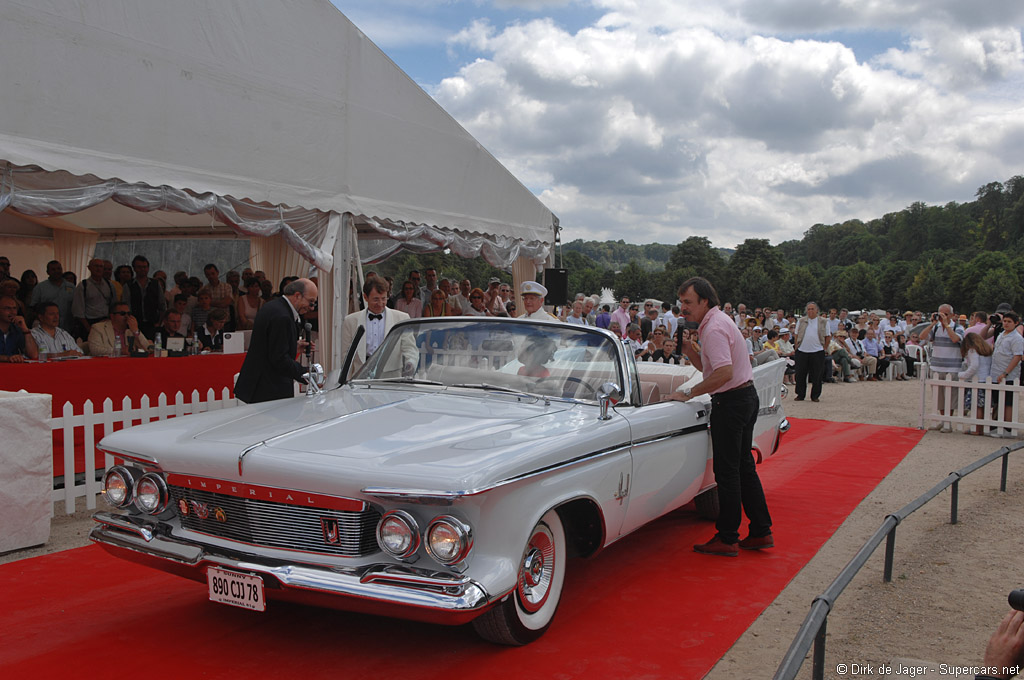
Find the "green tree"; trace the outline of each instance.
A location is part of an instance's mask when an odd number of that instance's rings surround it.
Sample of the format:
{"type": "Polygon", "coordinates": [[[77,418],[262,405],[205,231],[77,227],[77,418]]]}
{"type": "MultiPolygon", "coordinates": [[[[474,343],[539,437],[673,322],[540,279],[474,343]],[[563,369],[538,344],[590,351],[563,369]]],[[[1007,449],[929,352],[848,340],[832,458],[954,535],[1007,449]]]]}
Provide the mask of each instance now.
{"type": "Polygon", "coordinates": [[[734,289],[735,298],[739,302],[744,302],[749,308],[762,307],[766,305],[772,306],[777,302],[774,283],[764,270],[759,263],[755,262],[744,271],[734,289]]]}
{"type": "Polygon", "coordinates": [[[946,301],[946,292],[944,282],[933,260],[929,260],[920,267],[911,285],[907,291],[907,303],[912,308],[920,310],[932,311],[937,310],[938,306],[946,301]]]}
{"type": "Polygon", "coordinates": [[[835,278],[835,288],[830,296],[830,305],[852,309],[864,309],[875,308],[881,305],[882,297],[878,275],[871,266],[863,262],[859,262],[843,269],[835,278]]]}
{"type": "Polygon", "coordinates": [[[796,266],[786,270],[779,284],[776,288],[776,306],[789,311],[802,310],[808,301],[819,301],[821,291],[818,280],[809,267],[801,266],[796,266]]]}
{"type": "Polygon", "coordinates": [[[631,260],[624,269],[616,274],[613,288],[617,299],[624,295],[629,296],[631,300],[637,301],[652,296],[653,288],[650,274],[641,268],[635,260],[631,260]]]}
{"type": "MultiPolygon", "coordinates": [[[[672,252],[665,266],[665,270],[681,270],[689,268],[710,281],[714,284],[721,280],[726,263],[719,251],[712,246],[708,238],[700,236],[691,236],[676,246],[672,252]]],[[[680,282],[686,279],[681,277],[680,282]]]]}
{"type": "Polygon", "coordinates": [[[1024,291],[1011,270],[1007,269],[991,270],[985,274],[977,288],[975,295],[972,301],[973,305],[972,310],[980,310],[991,311],[1000,303],[1005,302],[1013,306],[1024,298],[1024,291]]]}

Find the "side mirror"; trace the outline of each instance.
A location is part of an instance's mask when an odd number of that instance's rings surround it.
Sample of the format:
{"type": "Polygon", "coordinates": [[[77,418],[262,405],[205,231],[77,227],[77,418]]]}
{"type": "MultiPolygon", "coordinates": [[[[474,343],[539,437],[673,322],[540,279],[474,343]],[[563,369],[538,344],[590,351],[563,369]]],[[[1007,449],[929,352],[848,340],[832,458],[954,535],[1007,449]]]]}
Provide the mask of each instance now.
{"type": "Polygon", "coordinates": [[[621,400],[622,396],[621,388],[615,382],[606,382],[600,386],[597,395],[599,401],[600,409],[599,420],[608,420],[612,417],[608,414],[609,407],[614,406],[621,400]]]}
{"type": "Polygon", "coordinates": [[[314,363],[309,367],[309,371],[302,376],[306,380],[307,386],[307,397],[311,397],[322,393],[326,378],[322,365],[318,363],[314,363]]]}

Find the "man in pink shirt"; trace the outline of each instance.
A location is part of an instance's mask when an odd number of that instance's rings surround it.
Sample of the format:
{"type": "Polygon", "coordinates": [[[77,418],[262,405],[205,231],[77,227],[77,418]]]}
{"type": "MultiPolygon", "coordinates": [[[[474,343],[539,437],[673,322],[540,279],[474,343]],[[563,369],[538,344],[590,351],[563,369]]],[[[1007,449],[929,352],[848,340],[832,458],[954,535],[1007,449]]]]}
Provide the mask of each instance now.
{"type": "Polygon", "coordinates": [[[718,492],[720,511],[716,524],[717,533],[709,542],[693,546],[696,552],[713,555],[738,556],[738,549],[761,549],[775,546],[771,531],[771,518],[752,454],[753,429],[760,409],[745,341],[733,319],[718,308],[718,296],[710,282],[700,277],[693,277],[682,284],[678,291],[681,313],[686,321],[699,323],[700,353],[687,338],[682,341],[681,349],[693,365],[702,371],[703,380],[695,386],[667,396],[666,400],[686,401],[699,394],[712,394],[710,428],[713,450],[713,466],[718,492]],[[741,506],[750,521],[748,537],[740,541],[741,506]]]}

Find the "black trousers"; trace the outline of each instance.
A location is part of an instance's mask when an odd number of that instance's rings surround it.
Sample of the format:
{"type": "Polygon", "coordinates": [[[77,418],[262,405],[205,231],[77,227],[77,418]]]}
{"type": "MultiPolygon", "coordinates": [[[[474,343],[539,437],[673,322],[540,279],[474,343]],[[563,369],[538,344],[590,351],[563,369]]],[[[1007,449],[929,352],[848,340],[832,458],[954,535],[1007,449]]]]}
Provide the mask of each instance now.
{"type": "Polygon", "coordinates": [[[772,523],[752,453],[753,432],[759,408],[759,402],[756,390],[752,385],[744,388],[713,395],[710,428],[713,450],[713,466],[718,492],[720,511],[716,526],[719,538],[726,543],[736,543],[739,539],[739,529],[741,521],[741,507],[749,521],[749,533],[753,538],[769,535],[772,523]]]}
{"type": "Polygon", "coordinates": [[[824,350],[810,353],[799,351],[795,353],[796,380],[795,389],[797,398],[803,399],[806,395],[807,380],[809,375],[812,386],[810,398],[816,399],[820,396],[822,389],[822,379],[826,355],[824,350]]]}

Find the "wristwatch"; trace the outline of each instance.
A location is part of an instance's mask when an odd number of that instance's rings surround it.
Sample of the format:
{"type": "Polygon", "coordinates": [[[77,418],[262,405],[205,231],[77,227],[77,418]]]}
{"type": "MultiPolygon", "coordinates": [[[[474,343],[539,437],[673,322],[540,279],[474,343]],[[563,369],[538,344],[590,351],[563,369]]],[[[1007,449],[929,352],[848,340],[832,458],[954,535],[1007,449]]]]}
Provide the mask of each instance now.
{"type": "Polygon", "coordinates": [[[688,387],[687,387],[682,390],[684,396],[688,397],[688,398],[692,396],[692,388],[688,387]]]}

